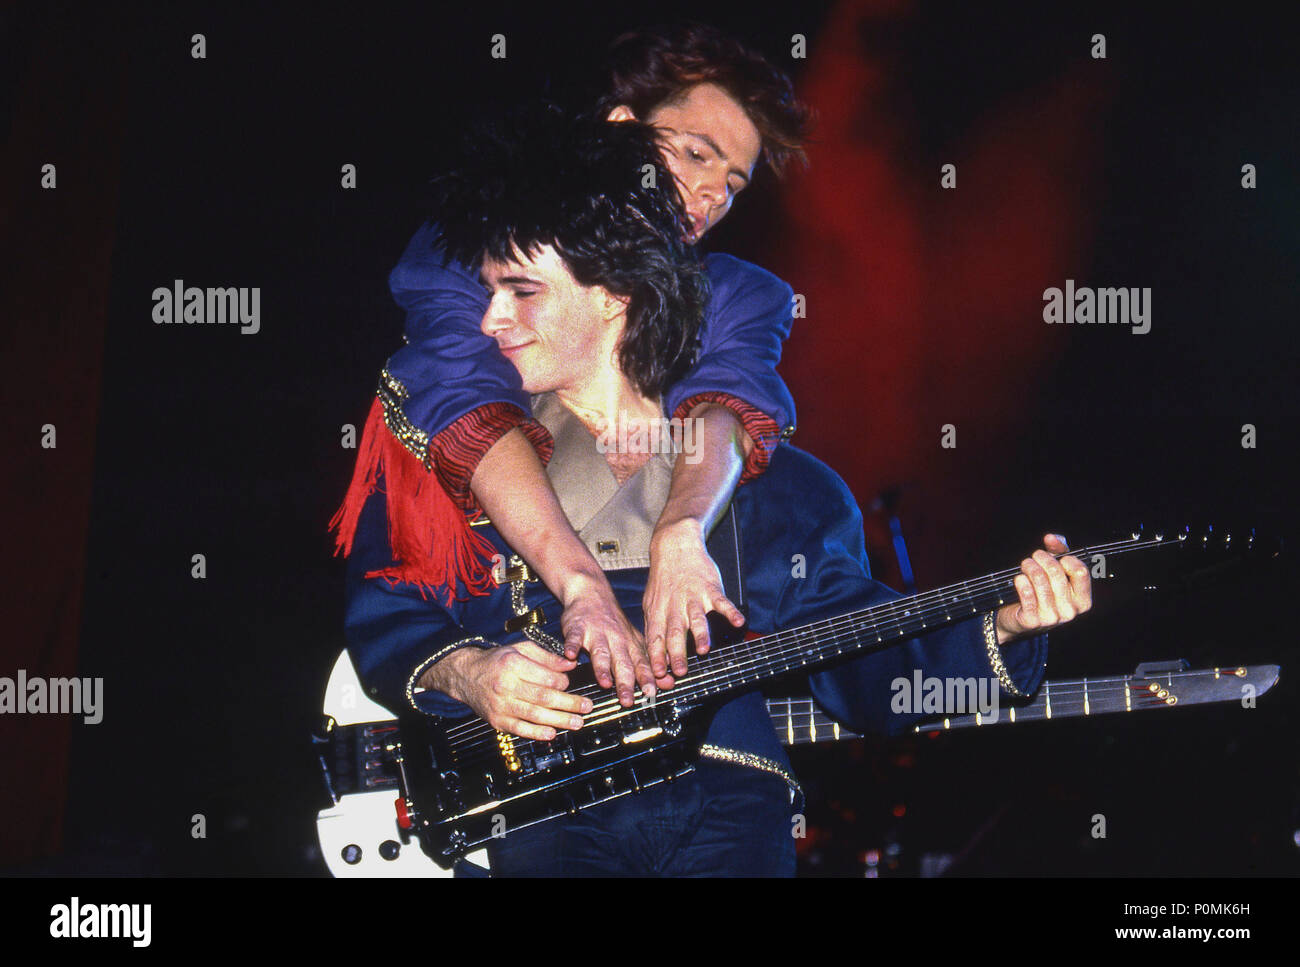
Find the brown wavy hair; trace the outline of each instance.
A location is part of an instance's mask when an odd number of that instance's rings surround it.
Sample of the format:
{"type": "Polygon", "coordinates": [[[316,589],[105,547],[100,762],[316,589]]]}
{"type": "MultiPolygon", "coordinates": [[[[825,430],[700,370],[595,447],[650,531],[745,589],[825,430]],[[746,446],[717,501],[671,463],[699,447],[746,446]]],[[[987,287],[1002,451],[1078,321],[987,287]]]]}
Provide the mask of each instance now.
{"type": "Polygon", "coordinates": [[[642,122],[656,109],[680,99],[696,84],[713,83],[724,90],[741,105],[763,139],[760,157],[779,177],[792,160],[807,164],[804,148],[814,119],[812,109],[795,96],[790,77],[754,49],[710,26],[693,21],[630,31],[614,40],[607,57],[607,92],[598,103],[601,117],[619,105],[627,105],[642,122]]]}

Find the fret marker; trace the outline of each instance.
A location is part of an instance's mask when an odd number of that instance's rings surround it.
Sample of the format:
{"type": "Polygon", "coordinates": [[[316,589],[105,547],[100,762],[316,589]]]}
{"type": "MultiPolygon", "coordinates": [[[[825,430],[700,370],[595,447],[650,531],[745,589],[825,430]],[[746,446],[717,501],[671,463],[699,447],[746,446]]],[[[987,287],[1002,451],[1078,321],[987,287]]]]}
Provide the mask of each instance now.
{"type": "Polygon", "coordinates": [[[977,711],[975,714],[975,723],[978,727],[982,725],[981,713],[977,711]]]}
{"type": "Polygon", "coordinates": [[[810,720],[810,741],[815,743],[817,740],[816,717],[814,713],[810,720]]]}
{"type": "Polygon", "coordinates": [[[943,721],[943,726],[945,730],[950,729],[950,724],[949,720],[946,716],[943,721]]]}
{"type": "Polygon", "coordinates": [[[1084,704],[1083,708],[1085,717],[1090,714],[1090,706],[1087,688],[1087,682],[1086,677],[1083,680],[1083,688],[1084,704]]]}
{"type": "Polygon", "coordinates": [[[1016,721],[1015,716],[1016,710],[1014,706],[1009,709],[1009,714],[1010,720],[1013,724],[1016,721]]]}
{"type": "Polygon", "coordinates": [[[1132,711],[1131,700],[1131,694],[1128,680],[1126,678],[1124,685],[1126,711],[1132,711]]]}
{"type": "Polygon", "coordinates": [[[840,725],[836,721],[833,725],[833,732],[834,738],[837,742],[840,738],[840,725]]]}
{"type": "Polygon", "coordinates": [[[1046,718],[1051,719],[1050,690],[1050,683],[1044,681],[1044,688],[1046,703],[1046,718]]]}

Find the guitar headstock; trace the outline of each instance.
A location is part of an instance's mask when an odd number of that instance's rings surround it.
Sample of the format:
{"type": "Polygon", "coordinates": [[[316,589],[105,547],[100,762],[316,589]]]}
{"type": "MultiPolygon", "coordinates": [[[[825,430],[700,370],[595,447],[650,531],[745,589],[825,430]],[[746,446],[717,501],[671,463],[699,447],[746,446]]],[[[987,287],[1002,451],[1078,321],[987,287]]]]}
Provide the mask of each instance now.
{"type": "Polygon", "coordinates": [[[1252,552],[1258,550],[1267,550],[1274,556],[1281,553],[1282,545],[1280,538],[1262,537],[1254,526],[1233,528],[1219,527],[1211,522],[1199,527],[1187,525],[1169,530],[1139,524],[1131,530],[1129,535],[1134,543],[1177,543],[1184,548],[1205,551],[1215,550],[1241,552],[1252,552]]]}
{"type": "Polygon", "coordinates": [[[1125,539],[1112,546],[1112,553],[1124,554],[1126,558],[1122,567],[1096,569],[1093,573],[1094,578],[1112,578],[1122,571],[1126,577],[1141,577],[1145,590],[1156,590],[1170,582],[1185,586],[1210,577],[1223,569],[1251,558],[1258,560],[1279,556],[1283,547],[1280,539],[1261,536],[1255,527],[1221,527],[1212,523],[1197,527],[1186,525],[1168,530],[1139,524],[1130,530],[1125,539]],[[1178,550],[1178,554],[1158,553],[1147,562],[1148,553],[1134,555],[1141,563],[1127,561],[1129,552],[1148,552],[1166,548],[1178,550]]]}

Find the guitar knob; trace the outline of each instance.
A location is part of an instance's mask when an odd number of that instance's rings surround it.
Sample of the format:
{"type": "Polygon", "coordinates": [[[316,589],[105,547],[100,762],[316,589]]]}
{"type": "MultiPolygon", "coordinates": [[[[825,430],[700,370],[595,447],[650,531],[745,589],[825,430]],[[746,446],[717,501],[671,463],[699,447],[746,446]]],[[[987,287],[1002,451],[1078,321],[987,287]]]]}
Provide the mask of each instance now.
{"type": "Polygon", "coordinates": [[[362,855],[362,850],[357,844],[349,844],[342,849],[341,854],[342,859],[349,865],[354,865],[360,862],[362,855]]]}
{"type": "Polygon", "coordinates": [[[392,861],[397,859],[400,853],[401,847],[399,843],[393,840],[386,840],[378,846],[378,851],[383,860],[392,861]]]}
{"type": "Polygon", "coordinates": [[[400,796],[395,802],[398,826],[405,830],[409,830],[413,828],[415,815],[412,805],[409,801],[400,796]]]}

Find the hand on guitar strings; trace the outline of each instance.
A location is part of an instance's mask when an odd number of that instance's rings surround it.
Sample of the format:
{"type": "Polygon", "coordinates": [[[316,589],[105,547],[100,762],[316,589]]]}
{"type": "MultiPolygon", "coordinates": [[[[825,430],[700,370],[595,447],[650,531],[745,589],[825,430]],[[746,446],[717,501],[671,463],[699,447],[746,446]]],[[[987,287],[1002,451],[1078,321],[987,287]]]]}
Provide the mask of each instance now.
{"type": "Polygon", "coordinates": [[[996,623],[999,645],[1020,636],[1040,633],[1070,621],[1092,607],[1090,575],[1088,568],[1076,557],[1068,554],[1068,545],[1060,535],[1044,535],[1044,547],[1021,562],[1021,572],[1013,579],[1020,600],[1016,603],[1005,605],[997,613],[996,623]]]}

